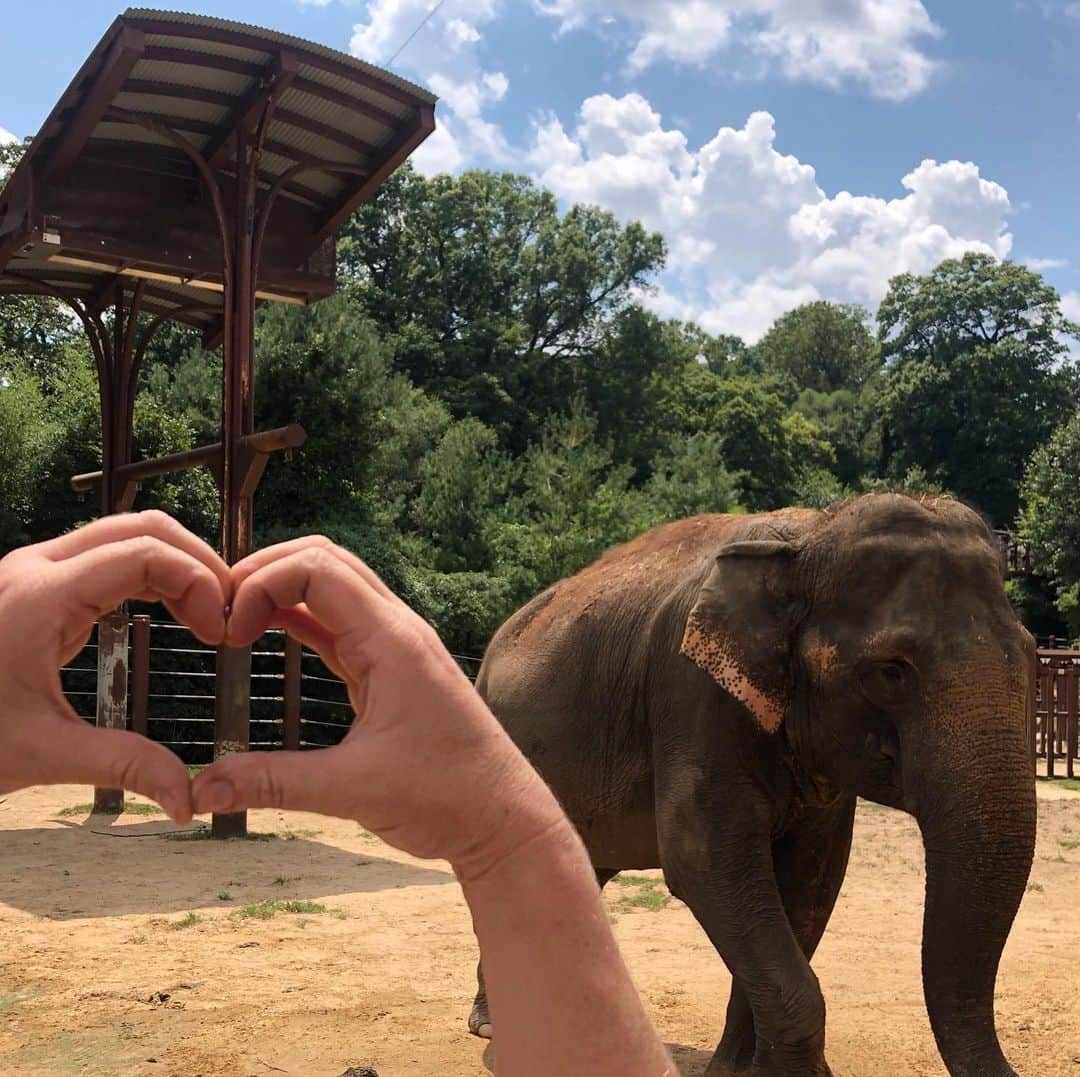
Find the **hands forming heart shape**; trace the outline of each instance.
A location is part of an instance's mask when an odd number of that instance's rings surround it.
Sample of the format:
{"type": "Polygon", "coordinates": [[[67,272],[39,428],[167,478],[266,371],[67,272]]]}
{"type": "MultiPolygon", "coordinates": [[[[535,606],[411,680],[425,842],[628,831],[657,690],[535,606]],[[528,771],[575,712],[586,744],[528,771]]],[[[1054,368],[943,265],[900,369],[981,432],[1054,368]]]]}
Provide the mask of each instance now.
{"type": "Polygon", "coordinates": [[[392,593],[364,562],[321,537],[301,539],[261,551],[230,569],[211,548],[161,512],[111,516],[49,542],[17,550],[0,561],[0,793],[38,784],[76,783],[131,790],[155,799],[176,822],[187,823],[193,814],[265,807],[288,808],[354,819],[393,845],[416,856],[449,860],[462,879],[484,873],[517,846],[566,823],[561,810],[445,650],[433,629],[392,593]],[[206,645],[248,646],[270,627],[282,628],[318,653],[347,686],[356,719],[339,747],[304,753],[252,753],[219,760],[191,782],[181,761],[166,748],[131,732],[94,729],[75,714],[62,693],[58,671],[85,646],[96,619],[128,599],[160,601],[206,645]]]}

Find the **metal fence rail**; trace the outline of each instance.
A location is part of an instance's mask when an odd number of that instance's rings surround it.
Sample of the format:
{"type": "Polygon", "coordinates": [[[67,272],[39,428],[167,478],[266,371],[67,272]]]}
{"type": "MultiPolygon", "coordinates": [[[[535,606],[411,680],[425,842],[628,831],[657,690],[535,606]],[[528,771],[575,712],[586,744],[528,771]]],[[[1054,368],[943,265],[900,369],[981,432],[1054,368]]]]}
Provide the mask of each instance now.
{"type": "MultiPolygon", "coordinates": [[[[184,626],[136,615],[130,623],[129,728],[168,746],[189,764],[205,764],[212,760],[217,652],[196,640],[184,626]]],[[[269,631],[252,646],[251,747],[264,750],[283,748],[291,750],[330,746],[344,738],[353,716],[345,684],[327,668],[319,657],[279,631],[269,631]]],[[[96,631],[85,648],[60,674],[65,695],[78,714],[93,722],[97,690],[97,644],[96,631]]],[[[455,656],[466,673],[474,679],[481,660],[468,656],[455,656]]]]}

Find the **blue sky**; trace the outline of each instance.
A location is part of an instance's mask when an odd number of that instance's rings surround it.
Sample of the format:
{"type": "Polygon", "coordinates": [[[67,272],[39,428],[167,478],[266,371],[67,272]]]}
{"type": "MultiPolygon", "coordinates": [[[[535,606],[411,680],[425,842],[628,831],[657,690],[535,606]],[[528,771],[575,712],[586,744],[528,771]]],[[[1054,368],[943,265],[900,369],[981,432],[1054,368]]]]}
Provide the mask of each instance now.
{"type": "MultiPolygon", "coordinates": [[[[530,172],[565,200],[591,201],[665,232],[671,248],[669,268],[649,302],[664,314],[699,319],[708,329],[757,337],[780,312],[816,296],[876,306],[892,274],[905,270],[925,272],[943,257],[973,248],[1032,262],[1062,291],[1068,313],[1080,320],[1080,233],[1075,225],[1080,123],[1075,57],[1080,54],[1080,3],[1073,0],[466,0],[446,0],[392,66],[440,94],[439,131],[416,157],[424,171],[482,166],[530,172]]],[[[90,48],[121,8],[98,0],[44,0],[5,8],[5,35],[0,44],[0,129],[20,136],[34,132],[90,48]]],[[[289,31],[384,64],[427,15],[433,0],[205,0],[199,11],[289,31]]]]}

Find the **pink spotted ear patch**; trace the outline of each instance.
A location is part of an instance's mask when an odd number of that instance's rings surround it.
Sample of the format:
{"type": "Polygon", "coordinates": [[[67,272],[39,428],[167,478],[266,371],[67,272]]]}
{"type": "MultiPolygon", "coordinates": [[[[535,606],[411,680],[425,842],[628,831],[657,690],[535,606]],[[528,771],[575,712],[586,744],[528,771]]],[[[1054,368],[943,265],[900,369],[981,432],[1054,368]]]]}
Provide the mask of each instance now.
{"type": "Polygon", "coordinates": [[[704,630],[693,614],[687,624],[680,652],[711,677],[722,688],[747,708],[761,727],[769,733],[775,733],[781,725],[784,707],[780,701],[757,687],[740,667],[729,643],[716,634],[704,630]]]}

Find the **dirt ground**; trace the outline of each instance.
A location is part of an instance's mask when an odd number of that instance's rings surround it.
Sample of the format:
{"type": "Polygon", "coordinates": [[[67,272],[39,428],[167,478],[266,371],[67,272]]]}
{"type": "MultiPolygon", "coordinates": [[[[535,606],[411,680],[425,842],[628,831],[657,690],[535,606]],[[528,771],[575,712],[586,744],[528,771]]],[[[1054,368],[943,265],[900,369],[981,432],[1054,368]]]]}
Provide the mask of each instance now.
{"type": "MultiPolygon", "coordinates": [[[[489,1070],[490,1050],[464,1032],[476,955],[466,908],[445,865],[421,863],[389,850],[355,825],[292,813],[252,812],[251,829],[274,838],[222,844],[166,837],[175,828],[160,817],[126,815],[116,822],[63,811],[89,799],[86,789],[66,787],[15,793],[0,804],[0,1073],[243,1077],[279,1074],[337,1077],[349,1066],[374,1066],[380,1074],[483,1075],[489,1070]]],[[[920,995],[919,946],[923,877],[921,845],[912,820],[892,811],[861,804],[851,866],[835,915],[815,962],[829,1006],[829,1058],[838,1077],[887,1077],[942,1074],[920,995]]],[[[1040,837],[1031,884],[1004,958],[998,993],[998,1025],[1009,1057],[1026,1077],[1080,1076],[1080,793],[1040,783],[1040,837]]],[[[685,907],[640,875],[610,883],[606,893],[616,934],[656,1023],[686,1076],[702,1073],[720,1032],[729,981],[723,965],[685,907]]]]}

